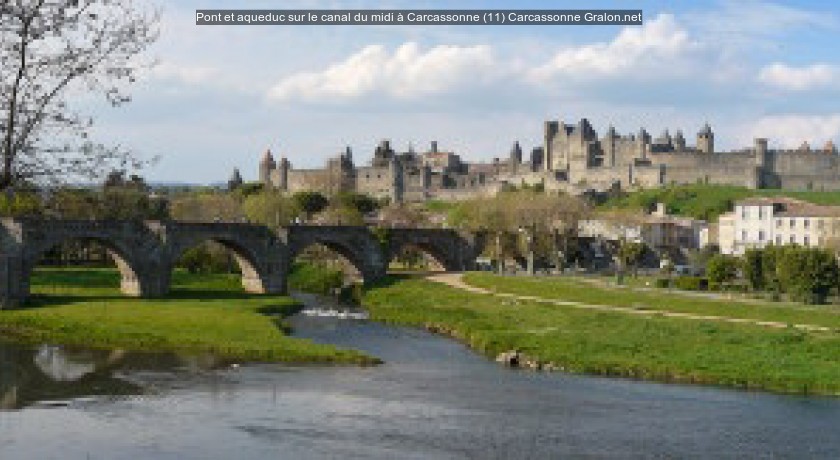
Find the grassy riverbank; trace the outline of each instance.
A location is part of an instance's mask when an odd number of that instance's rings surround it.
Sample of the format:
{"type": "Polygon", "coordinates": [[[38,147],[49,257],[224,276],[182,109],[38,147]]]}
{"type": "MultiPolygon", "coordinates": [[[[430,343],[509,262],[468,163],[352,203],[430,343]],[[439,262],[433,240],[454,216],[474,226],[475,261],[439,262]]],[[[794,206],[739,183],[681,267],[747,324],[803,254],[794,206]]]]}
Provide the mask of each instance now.
{"type": "Polygon", "coordinates": [[[655,317],[641,317],[620,313],[579,310],[532,302],[507,300],[489,295],[475,294],[419,279],[390,279],[365,293],[364,303],[374,319],[399,324],[422,326],[454,336],[489,357],[495,357],[501,352],[517,349],[529,357],[568,371],[591,374],[623,376],[662,381],[709,384],[792,393],[840,395],[840,335],[833,333],[806,333],[790,329],[782,330],[745,325],[655,317]]]}
{"type": "Polygon", "coordinates": [[[4,336],[27,342],[37,343],[46,342],[102,348],[123,348],[133,350],[162,351],[211,352],[227,358],[246,360],[300,362],[371,363],[374,359],[357,352],[285,336],[282,330],[282,318],[297,311],[300,307],[293,299],[284,296],[247,294],[239,287],[239,275],[191,275],[181,272],[174,273],[172,294],[166,298],[150,300],[124,297],[119,291],[119,274],[112,269],[44,269],[36,271],[32,279],[33,298],[25,308],[0,311],[0,330],[4,336]]]}
{"type": "Polygon", "coordinates": [[[791,324],[810,324],[840,329],[840,307],[833,305],[812,306],[803,304],[741,299],[735,301],[722,298],[703,297],[690,293],[677,293],[662,289],[641,291],[628,288],[607,285],[601,280],[587,280],[580,277],[511,277],[499,276],[487,273],[469,273],[463,278],[468,284],[494,291],[552,299],[602,305],[607,305],[650,310],[660,310],[687,313],[780,322],[791,324]]]}

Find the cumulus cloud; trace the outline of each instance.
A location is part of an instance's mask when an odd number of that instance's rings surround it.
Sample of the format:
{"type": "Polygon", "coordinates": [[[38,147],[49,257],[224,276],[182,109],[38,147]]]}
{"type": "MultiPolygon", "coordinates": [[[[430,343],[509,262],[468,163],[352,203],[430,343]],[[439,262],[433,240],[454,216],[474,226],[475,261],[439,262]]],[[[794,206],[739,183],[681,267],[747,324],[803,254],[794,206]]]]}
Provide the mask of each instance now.
{"type": "Polygon", "coordinates": [[[268,96],[270,100],[279,101],[298,100],[314,102],[345,101],[373,94],[380,94],[402,99],[409,99],[443,92],[484,80],[494,74],[495,60],[491,49],[486,46],[462,46],[440,45],[424,51],[415,43],[408,41],[391,52],[383,45],[369,45],[342,61],[332,65],[321,71],[296,73],[282,79],[269,90],[268,96]]]}
{"type": "MultiPolygon", "coordinates": [[[[840,138],[840,113],[822,115],[796,114],[773,115],[761,117],[746,130],[753,137],[765,137],[775,144],[785,148],[795,148],[800,146],[804,140],[816,147],[822,146],[826,141],[840,138]]],[[[742,139],[750,142],[752,140],[742,139]]]]}
{"type": "Polygon", "coordinates": [[[834,85],[840,78],[840,67],[823,63],[819,63],[808,66],[800,67],[789,66],[785,64],[777,62],[764,67],[760,71],[758,77],[759,81],[767,85],[789,90],[801,91],[806,90],[834,85]]]}
{"type": "Polygon", "coordinates": [[[691,39],[687,31],[678,24],[671,14],[661,14],[641,27],[625,27],[612,41],[590,44],[562,49],[547,63],[535,69],[530,78],[538,82],[561,76],[577,78],[612,77],[630,74],[647,74],[652,77],[661,71],[671,75],[677,68],[676,63],[683,57],[697,50],[699,45],[691,39]]]}

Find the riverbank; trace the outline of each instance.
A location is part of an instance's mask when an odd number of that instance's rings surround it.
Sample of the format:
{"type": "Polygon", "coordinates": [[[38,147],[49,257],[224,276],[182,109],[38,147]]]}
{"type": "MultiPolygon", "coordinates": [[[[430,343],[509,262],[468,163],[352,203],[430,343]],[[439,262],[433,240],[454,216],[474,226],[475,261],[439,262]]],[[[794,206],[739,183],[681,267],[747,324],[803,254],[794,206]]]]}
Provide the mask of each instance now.
{"type": "Polygon", "coordinates": [[[287,296],[247,294],[240,288],[238,275],[192,275],[177,270],[173,275],[172,293],[165,298],[152,300],[125,297],[118,291],[119,275],[114,269],[87,269],[38,269],[32,277],[32,299],[24,308],[0,311],[0,330],[5,337],[28,343],[51,343],[99,348],[121,348],[140,351],[170,351],[192,353],[212,353],[231,360],[321,363],[373,364],[379,360],[358,352],[289,337],[284,334],[284,318],[300,310],[299,303],[287,296]]]}
{"type": "Polygon", "coordinates": [[[840,335],[832,332],[823,333],[706,321],[689,321],[677,318],[630,315],[618,312],[581,310],[533,301],[507,300],[490,295],[473,293],[414,278],[390,278],[365,292],[364,303],[373,319],[391,323],[419,326],[455,337],[490,358],[515,349],[540,367],[588,374],[618,376],[670,382],[707,384],[787,393],[840,395],[840,335]]]}

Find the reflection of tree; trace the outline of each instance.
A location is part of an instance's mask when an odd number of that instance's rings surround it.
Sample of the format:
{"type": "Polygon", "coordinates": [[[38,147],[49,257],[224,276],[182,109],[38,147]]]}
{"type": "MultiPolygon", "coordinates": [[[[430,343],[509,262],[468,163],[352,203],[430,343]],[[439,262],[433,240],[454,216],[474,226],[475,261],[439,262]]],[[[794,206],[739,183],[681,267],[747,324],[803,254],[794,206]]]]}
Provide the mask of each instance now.
{"type": "Polygon", "coordinates": [[[168,354],[128,353],[121,350],[93,350],[46,346],[36,349],[0,342],[0,409],[18,409],[44,401],[60,401],[89,396],[134,395],[143,393],[142,386],[114,376],[116,370],[167,370],[186,367],[215,367],[218,363],[214,360],[202,362],[195,357],[183,357],[168,354]]]}

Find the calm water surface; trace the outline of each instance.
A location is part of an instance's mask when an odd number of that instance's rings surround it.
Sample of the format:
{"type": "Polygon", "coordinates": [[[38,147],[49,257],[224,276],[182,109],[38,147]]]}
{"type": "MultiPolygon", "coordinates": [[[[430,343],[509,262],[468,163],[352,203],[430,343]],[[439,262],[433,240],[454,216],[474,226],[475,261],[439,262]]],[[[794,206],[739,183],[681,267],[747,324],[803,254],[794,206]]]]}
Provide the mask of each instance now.
{"type": "Polygon", "coordinates": [[[653,458],[840,458],[840,399],[783,396],[689,386],[652,384],[625,380],[513,371],[499,367],[454,342],[421,331],[332,316],[298,316],[294,322],[297,336],[363,350],[385,359],[386,365],[370,368],[293,367],[278,365],[231,365],[206,356],[143,355],[47,347],[27,348],[0,343],[0,459],[271,458],[653,458]]]}

